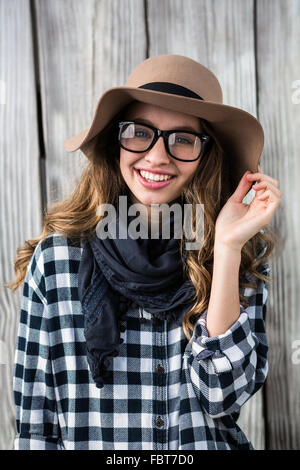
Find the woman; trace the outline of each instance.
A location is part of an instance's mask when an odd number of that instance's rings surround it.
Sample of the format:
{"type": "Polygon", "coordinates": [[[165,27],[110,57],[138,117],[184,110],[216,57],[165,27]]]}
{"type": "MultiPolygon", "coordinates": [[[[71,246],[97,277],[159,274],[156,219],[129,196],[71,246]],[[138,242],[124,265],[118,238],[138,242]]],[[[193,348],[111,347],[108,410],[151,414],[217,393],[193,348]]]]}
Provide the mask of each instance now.
{"type": "Polygon", "coordinates": [[[9,285],[15,289],[24,282],[21,314],[15,360],[14,387],[17,422],[15,449],[180,449],[254,449],[251,443],[236,423],[242,405],[262,387],[268,372],[265,321],[269,276],[268,257],[274,247],[268,226],[280,204],[281,194],[277,180],[263,173],[258,165],[263,143],[263,133],[259,122],[245,111],[222,104],[222,92],[218,80],[212,72],[194,60],[180,55],[160,55],[145,60],[130,75],[125,86],[113,88],[102,94],[90,129],[64,142],[68,151],[82,150],[90,161],[70,199],[57,204],[45,216],[42,237],[28,241],[19,251],[15,266],[16,280],[9,285]],[[204,207],[204,227],[201,248],[186,244],[183,214],[187,206],[193,207],[189,229],[195,230],[197,223],[196,206],[204,207]],[[131,204],[140,204],[140,223],[133,225],[135,212],[125,213],[119,199],[121,195],[131,204]],[[155,221],[150,210],[161,206],[177,209],[155,221]],[[114,216],[115,226],[106,224],[110,237],[103,237],[105,209],[114,216]],[[131,238],[129,226],[148,229],[148,237],[131,238]],[[249,205],[242,202],[251,187],[257,192],[249,205]],[[168,221],[172,231],[167,237],[161,231],[168,221]],[[180,239],[175,230],[178,219],[182,230],[180,239]],[[129,229],[122,239],[119,229],[129,229]]]}

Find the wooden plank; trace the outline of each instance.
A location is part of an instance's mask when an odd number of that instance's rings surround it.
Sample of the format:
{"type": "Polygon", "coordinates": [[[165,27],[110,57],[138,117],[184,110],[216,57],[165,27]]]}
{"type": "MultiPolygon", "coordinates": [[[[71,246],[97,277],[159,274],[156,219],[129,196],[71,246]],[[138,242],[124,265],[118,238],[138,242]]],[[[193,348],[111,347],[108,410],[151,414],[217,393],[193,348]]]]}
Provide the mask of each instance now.
{"type": "Polygon", "coordinates": [[[98,100],[105,90],[113,86],[123,85],[132,69],[145,58],[145,32],[143,3],[138,0],[110,1],[76,0],[72,1],[51,0],[51,2],[36,2],[39,37],[39,56],[43,107],[45,127],[44,131],[47,160],[47,193],[49,205],[69,195],[80,175],[87,161],[81,150],[70,154],[65,151],[63,145],[64,140],[90,127],[98,100]]]}
{"type": "MultiPolygon", "coordinates": [[[[179,0],[153,0],[148,3],[149,56],[166,53],[181,54],[198,61],[212,70],[219,80],[223,91],[223,103],[239,107],[256,116],[255,47],[253,17],[254,5],[252,0],[241,1],[237,0],[190,0],[183,2],[179,0]]],[[[252,443],[255,449],[264,449],[264,422],[262,400],[262,389],[242,407],[238,423],[252,443]]]]}
{"type": "Polygon", "coordinates": [[[300,12],[300,0],[272,1],[262,0],[257,3],[257,51],[259,102],[259,113],[265,132],[266,139],[264,155],[264,171],[279,181],[283,197],[279,211],[276,215],[276,225],[281,225],[281,230],[285,243],[284,249],[279,257],[272,264],[273,275],[276,280],[272,286],[268,323],[270,346],[269,356],[270,368],[267,384],[267,413],[268,447],[272,449],[299,449],[300,443],[300,377],[296,354],[296,350],[300,337],[299,309],[300,295],[299,287],[300,279],[300,249],[298,241],[300,234],[300,216],[297,204],[300,199],[300,188],[299,184],[300,166],[299,156],[300,150],[299,130],[300,126],[300,105],[297,99],[296,81],[300,79],[300,28],[299,24],[300,12]]]}
{"type": "Polygon", "coordinates": [[[37,113],[32,38],[29,0],[0,0],[0,79],[2,83],[2,94],[0,106],[1,147],[0,156],[1,171],[0,197],[1,255],[0,340],[2,344],[2,349],[7,357],[3,359],[4,364],[0,365],[0,414],[1,418],[0,449],[12,449],[15,432],[15,412],[12,388],[12,382],[15,346],[20,314],[22,286],[14,293],[2,285],[14,277],[13,266],[17,247],[24,244],[25,240],[39,236],[41,231],[41,207],[39,169],[39,156],[37,122],[37,113]]]}

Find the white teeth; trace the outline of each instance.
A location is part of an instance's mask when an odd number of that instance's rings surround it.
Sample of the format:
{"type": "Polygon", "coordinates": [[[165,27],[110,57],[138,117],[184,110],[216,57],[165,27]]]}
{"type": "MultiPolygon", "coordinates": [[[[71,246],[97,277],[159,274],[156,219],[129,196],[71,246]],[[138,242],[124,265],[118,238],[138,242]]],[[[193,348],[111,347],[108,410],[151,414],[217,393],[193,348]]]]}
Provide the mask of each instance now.
{"type": "Polygon", "coordinates": [[[148,181],[161,181],[168,180],[172,178],[172,176],[159,174],[153,174],[149,172],[141,170],[138,170],[143,177],[148,181]]]}

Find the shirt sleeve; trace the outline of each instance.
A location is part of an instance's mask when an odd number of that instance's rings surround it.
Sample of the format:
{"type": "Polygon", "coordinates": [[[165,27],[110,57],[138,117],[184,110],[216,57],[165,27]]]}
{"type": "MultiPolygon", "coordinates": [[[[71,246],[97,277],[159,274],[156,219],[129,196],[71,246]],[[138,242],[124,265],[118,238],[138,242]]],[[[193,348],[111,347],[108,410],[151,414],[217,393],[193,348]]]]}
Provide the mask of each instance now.
{"type": "MultiPolygon", "coordinates": [[[[259,280],[258,288],[240,287],[240,291],[249,302],[249,306],[245,309],[240,303],[240,316],[236,321],[225,333],[210,338],[206,328],[206,322],[207,308],[195,325],[193,335],[190,341],[191,345],[190,356],[188,362],[191,381],[197,397],[206,413],[213,418],[239,413],[242,405],[261,388],[267,376],[268,370],[267,352],[268,348],[265,326],[266,306],[268,294],[267,282],[259,280]]],[[[260,264],[259,271],[268,276],[270,271],[269,265],[265,262],[260,264]]]]}
{"type": "Polygon", "coordinates": [[[14,439],[14,450],[60,450],[64,449],[61,439],[58,421],[51,360],[49,354],[49,336],[47,326],[47,305],[45,291],[45,285],[42,246],[38,244],[28,265],[24,282],[20,316],[15,354],[13,380],[13,389],[15,405],[17,433],[14,439]]]}

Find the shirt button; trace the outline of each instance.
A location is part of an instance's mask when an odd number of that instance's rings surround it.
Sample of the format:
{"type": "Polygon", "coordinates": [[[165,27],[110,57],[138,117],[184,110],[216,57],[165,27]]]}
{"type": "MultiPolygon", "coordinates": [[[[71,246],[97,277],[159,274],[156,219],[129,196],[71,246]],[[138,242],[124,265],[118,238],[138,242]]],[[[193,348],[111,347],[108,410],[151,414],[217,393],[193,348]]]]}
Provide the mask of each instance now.
{"type": "Polygon", "coordinates": [[[124,342],[124,339],[122,338],[121,337],[119,342],[120,344],[124,342]]]}
{"type": "Polygon", "coordinates": [[[162,417],[157,417],[159,418],[156,418],[155,422],[156,426],[160,427],[164,425],[164,421],[160,418],[162,417]]]}
{"type": "Polygon", "coordinates": [[[159,374],[163,374],[165,371],[165,369],[159,364],[156,368],[155,372],[159,374]]]}
{"type": "Polygon", "coordinates": [[[124,325],[120,325],[120,330],[121,332],[125,332],[126,328],[124,325]]]}

